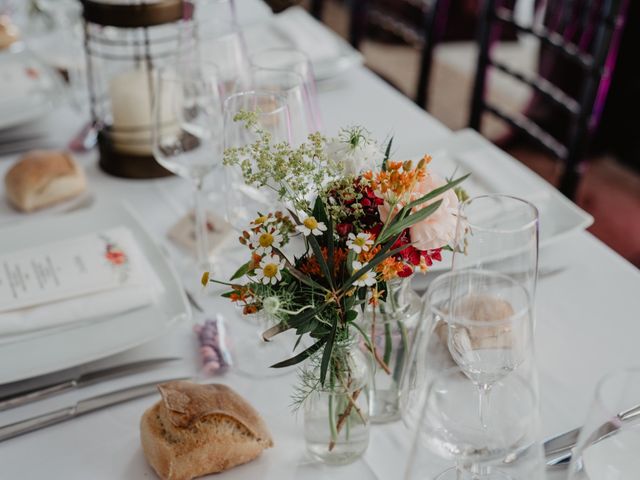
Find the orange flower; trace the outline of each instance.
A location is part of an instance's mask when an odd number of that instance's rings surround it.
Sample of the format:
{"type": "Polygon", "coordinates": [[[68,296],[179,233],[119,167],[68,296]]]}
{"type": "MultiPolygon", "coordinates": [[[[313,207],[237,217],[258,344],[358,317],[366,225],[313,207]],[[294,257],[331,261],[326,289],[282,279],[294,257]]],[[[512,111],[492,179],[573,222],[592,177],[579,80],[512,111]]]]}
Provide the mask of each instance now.
{"type": "Polygon", "coordinates": [[[373,306],[376,307],[380,304],[380,300],[385,291],[383,290],[378,290],[377,288],[373,288],[371,291],[371,298],[370,298],[368,303],[373,306]]]}
{"type": "Polygon", "coordinates": [[[365,176],[370,182],[373,188],[384,195],[391,194],[397,198],[401,198],[410,194],[418,183],[426,176],[426,165],[431,161],[431,156],[425,155],[418,163],[415,169],[411,160],[405,162],[395,161],[388,161],[387,170],[379,172],[374,176],[369,177],[365,176]]]}
{"type": "Polygon", "coordinates": [[[258,311],[257,306],[252,304],[253,305],[246,305],[243,309],[243,314],[247,315],[256,313],[258,311]]]}
{"type": "Polygon", "coordinates": [[[398,277],[398,274],[402,271],[404,267],[402,263],[394,258],[393,257],[389,257],[379,264],[376,269],[377,272],[380,273],[384,281],[388,281],[398,277]]]}

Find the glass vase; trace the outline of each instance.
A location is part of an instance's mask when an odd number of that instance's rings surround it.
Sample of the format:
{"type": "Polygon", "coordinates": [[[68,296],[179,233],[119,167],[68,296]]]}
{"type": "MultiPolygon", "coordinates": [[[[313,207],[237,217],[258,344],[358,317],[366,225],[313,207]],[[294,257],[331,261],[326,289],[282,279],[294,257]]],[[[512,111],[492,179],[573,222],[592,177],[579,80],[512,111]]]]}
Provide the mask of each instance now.
{"type": "Polygon", "coordinates": [[[348,368],[337,373],[332,369],[328,372],[324,387],[314,390],[307,398],[304,404],[304,431],[307,449],[312,458],[326,464],[342,465],[351,463],[363,455],[368,446],[370,426],[369,417],[369,385],[371,374],[368,360],[355,346],[348,354],[346,361],[348,368]]]}
{"type": "Polygon", "coordinates": [[[410,278],[387,281],[386,299],[374,307],[368,304],[359,320],[361,327],[369,337],[372,345],[361,343],[361,350],[372,358],[373,380],[370,385],[370,415],[372,423],[385,423],[400,419],[400,383],[408,363],[410,348],[418,322],[421,304],[418,295],[410,288],[410,278]]]}

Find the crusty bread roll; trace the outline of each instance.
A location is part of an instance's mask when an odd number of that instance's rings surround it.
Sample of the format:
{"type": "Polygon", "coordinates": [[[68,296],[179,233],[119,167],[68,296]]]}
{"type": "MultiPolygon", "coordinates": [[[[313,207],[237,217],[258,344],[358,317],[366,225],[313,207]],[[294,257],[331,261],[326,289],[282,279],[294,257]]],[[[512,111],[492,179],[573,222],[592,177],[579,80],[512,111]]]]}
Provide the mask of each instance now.
{"type": "Polygon", "coordinates": [[[259,456],[263,450],[272,446],[273,442],[265,424],[257,412],[239,395],[227,386],[218,384],[201,385],[186,381],[173,381],[158,386],[162,399],[145,412],[141,420],[141,442],[147,461],[161,478],[167,480],[189,480],[206,474],[219,472],[250,461],[259,456]]]}
{"type": "Polygon", "coordinates": [[[5,189],[9,200],[17,209],[28,212],[47,206],[78,195],[86,189],[86,182],[84,174],[81,168],[68,153],[57,151],[35,151],[27,152],[8,172],[5,177],[5,189]]]}
{"type": "Polygon", "coordinates": [[[10,18],[6,15],[0,15],[0,50],[6,49],[19,40],[19,32],[16,26],[12,23],[10,18]]]}

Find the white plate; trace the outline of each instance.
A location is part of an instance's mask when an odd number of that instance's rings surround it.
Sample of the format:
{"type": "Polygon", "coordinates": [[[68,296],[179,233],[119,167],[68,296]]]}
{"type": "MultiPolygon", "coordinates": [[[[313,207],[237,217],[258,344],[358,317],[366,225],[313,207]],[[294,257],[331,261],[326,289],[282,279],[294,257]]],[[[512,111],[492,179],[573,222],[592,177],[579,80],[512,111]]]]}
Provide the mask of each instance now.
{"type": "MultiPolygon", "coordinates": [[[[538,208],[540,219],[539,243],[541,248],[558,240],[573,232],[586,229],[593,223],[593,217],[573,203],[545,180],[520,162],[503,151],[472,129],[465,129],[454,133],[442,143],[430,145],[429,152],[433,157],[431,168],[443,177],[458,177],[468,173],[472,173],[463,185],[471,197],[489,193],[499,193],[510,194],[528,200],[538,208]]],[[[450,268],[450,256],[444,255],[443,261],[434,265],[432,270],[444,270],[450,268]]]]}
{"type": "Polygon", "coordinates": [[[69,368],[122,352],[156,338],[181,321],[187,320],[191,313],[185,294],[174,270],[149,234],[125,204],[103,203],[82,212],[43,219],[0,230],[0,251],[4,253],[122,225],[131,231],[163,286],[164,292],[157,303],[104,320],[82,324],[68,329],[51,331],[37,337],[29,336],[26,340],[0,346],[0,384],[12,382],[69,368]]]}
{"type": "Polygon", "coordinates": [[[61,99],[64,94],[64,88],[61,76],[27,50],[0,52],[0,131],[36,120],[40,118],[51,111],[61,99]]]}
{"type": "Polygon", "coordinates": [[[280,14],[272,16],[268,21],[245,28],[244,34],[248,49],[251,53],[270,48],[296,48],[307,54],[312,64],[316,80],[321,81],[335,77],[355,66],[363,64],[364,60],[363,56],[341,37],[331,30],[320,23],[300,7],[291,7],[280,14]],[[319,45],[329,46],[333,53],[318,58],[313,49],[319,45]],[[295,26],[295,31],[290,30],[289,25],[295,26]]]}

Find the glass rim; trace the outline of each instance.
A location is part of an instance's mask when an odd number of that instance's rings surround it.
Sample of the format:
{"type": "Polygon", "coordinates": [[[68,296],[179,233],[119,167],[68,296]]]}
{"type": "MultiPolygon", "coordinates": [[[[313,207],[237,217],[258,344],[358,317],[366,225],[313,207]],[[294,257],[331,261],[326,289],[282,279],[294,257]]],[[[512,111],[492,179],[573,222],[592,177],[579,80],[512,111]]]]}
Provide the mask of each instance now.
{"type": "Polygon", "coordinates": [[[595,390],[594,399],[607,414],[617,415],[622,412],[616,411],[615,407],[611,408],[608,406],[603,397],[604,388],[607,383],[618,377],[632,374],[640,377],[640,365],[636,366],[633,366],[616,369],[608,372],[598,380],[595,390]]]}
{"type": "Polygon", "coordinates": [[[467,224],[472,230],[499,233],[515,233],[528,230],[539,224],[539,210],[534,204],[527,200],[510,194],[493,193],[474,196],[467,199],[460,203],[458,210],[458,219],[463,218],[467,220],[467,224]],[[475,224],[469,221],[467,216],[464,214],[465,208],[475,201],[479,200],[494,199],[497,198],[504,198],[516,201],[530,209],[533,214],[533,218],[521,226],[516,228],[488,228],[481,225],[475,224]]]}
{"type": "MultiPolygon", "coordinates": [[[[450,313],[435,305],[431,300],[433,294],[440,288],[450,282],[452,278],[471,272],[499,278],[506,280],[521,291],[524,295],[526,300],[525,306],[507,317],[499,320],[474,320],[461,317],[455,317],[460,320],[455,322],[457,325],[472,326],[476,328],[489,328],[513,323],[513,320],[531,315],[532,306],[530,296],[526,288],[508,275],[493,271],[473,268],[468,268],[464,269],[451,270],[441,275],[430,284],[425,294],[425,299],[428,305],[428,308],[439,316],[449,325],[450,313]]],[[[445,303],[448,305],[452,299],[450,295],[445,303]]]]}
{"type": "Polygon", "coordinates": [[[248,98],[252,96],[257,97],[269,97],[277,99],[278,107],[266,112],[261,112],[260,115],[274,115],[283,112],[287,112],[287,106],[285,97],[281,93],[265,90],[253,89],[233,93],[226,98],[223,103],[223,110],[226,114],[228,111],[228,106],[231,102],[233,100],[240,98],[248,98]]]}

